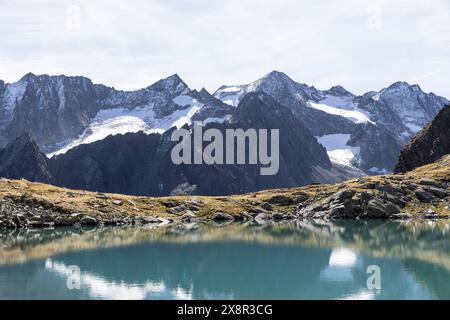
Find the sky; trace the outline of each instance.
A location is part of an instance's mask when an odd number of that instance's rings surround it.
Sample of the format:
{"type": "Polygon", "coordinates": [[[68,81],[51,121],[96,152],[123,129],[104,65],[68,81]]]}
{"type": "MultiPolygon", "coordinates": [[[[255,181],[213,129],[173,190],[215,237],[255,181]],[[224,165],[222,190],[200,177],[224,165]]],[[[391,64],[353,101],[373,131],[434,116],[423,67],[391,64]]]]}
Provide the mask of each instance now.
{"type": "Polygon", "coordinates": [[[356,94],[381,89],[399,80],[420,84],[423,90],[450,98],[450,1],[446,0],[175,0],[133,0],[129,1],[99,0],[0,0],[0,78],[6,82],[16,82],[26,73],[78,75],[87,76],[95,82],[126,90],[144,87],[177,72],[192,89],[204,87],[213,92],[222,85],[242,84],[251,82],[274,70],[282,71],[297,81],[323,89],[339,84],[356,94]]]}

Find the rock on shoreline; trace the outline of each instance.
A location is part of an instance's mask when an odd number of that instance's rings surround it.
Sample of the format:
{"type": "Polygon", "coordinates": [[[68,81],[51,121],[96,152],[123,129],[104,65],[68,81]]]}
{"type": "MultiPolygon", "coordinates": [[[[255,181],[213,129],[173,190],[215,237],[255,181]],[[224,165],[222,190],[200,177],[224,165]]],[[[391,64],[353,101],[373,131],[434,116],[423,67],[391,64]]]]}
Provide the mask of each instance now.
{"type": "Polygon", "coordinates": [[[262,224],[272,220],[315,219],[333,220],[338,219],[433,219],[450,217],[450,155],[436,163],[419,168],[406,174],[365,177],[336,184],[325,185],[317,184],[299,188],[269,190],[241,195],[221,197],[191,196],[180,196],[156,198],[148,197],[138,197],[73,190],[19,180],[0,179],[0,229],[19,228],[43,228],[63,226],[163,224],[174,222],[186,223],[198,221],[214,221],[218,223],[229,223],[235,221],[253,221],[262,224]]]}

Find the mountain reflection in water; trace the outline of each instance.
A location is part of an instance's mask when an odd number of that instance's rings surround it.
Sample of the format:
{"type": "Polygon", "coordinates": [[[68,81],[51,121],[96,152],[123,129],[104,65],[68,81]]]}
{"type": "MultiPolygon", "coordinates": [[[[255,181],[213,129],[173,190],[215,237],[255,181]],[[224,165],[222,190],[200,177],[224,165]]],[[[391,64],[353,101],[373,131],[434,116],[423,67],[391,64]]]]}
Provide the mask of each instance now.
{"type": "Polygon", "coordinates": [[[198,224],[87,229],[21,230],[0,233],[0,299],[22,298],[27,299],[413,299],[450,299],[450,254],[449,221],[414,221],[404,222],[382,221],[341,221],[335,222],[313,221],[305,222],[297,221],[288,223],[248,224],[198,224]],[[367,267],[377,265],[381,272],[381,290],[367,288],[367,267]],[[74,268],[79,271],[79,289],[67,289],[74,275],[74,268]]]}

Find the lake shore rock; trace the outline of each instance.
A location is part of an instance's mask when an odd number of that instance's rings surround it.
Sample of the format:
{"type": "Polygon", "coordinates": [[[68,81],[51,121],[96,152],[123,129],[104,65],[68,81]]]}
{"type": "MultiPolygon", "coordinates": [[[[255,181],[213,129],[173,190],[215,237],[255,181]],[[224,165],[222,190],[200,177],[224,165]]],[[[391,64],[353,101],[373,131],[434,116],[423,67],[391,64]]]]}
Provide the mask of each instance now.
{"type": "Polygon", "coordinates": [[[336,220],[343,219],[450,219],[450,156],[446,156],[436,163],[422,167],[405,174],[364,177],[336,184],[323,185],[317,184],[299,188],[287,189],[276,189],[241,195],[218,197],[196,196],[177,196],[160,198],[99,193],[68,189],[21,180],[0,179],[0,229],[33,228],[51,228],[63,226],[74,226],[168,224],[173,222],[188,223],[200,221],[214,221],[218,223],[227,223],[237,221],[254,221],[261,224],[276,220],[311,219],[336,220]]]}

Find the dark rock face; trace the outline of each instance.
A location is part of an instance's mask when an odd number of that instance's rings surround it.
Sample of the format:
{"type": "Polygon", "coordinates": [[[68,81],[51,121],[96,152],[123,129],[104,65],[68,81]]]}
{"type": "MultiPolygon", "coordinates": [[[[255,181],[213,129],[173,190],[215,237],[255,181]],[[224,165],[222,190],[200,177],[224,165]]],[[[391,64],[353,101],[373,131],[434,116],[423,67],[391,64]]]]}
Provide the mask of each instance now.
{"type": "Polygon", "coordinates": [[[11,112],[9,116],[10,120],[2,130],[3,135],[7,141],[11,141],[16,137],[28,132],[43,149],[48,145],[60,142],[66,139],[74,138],[81,134],[91,118],[95,116],[101,107],[100,103],[110,92],[109,88],[93,85],[89,79],[81,77],[47,76],[36,76],[32,74],[27,74],[18,83],[8,86],[3,98],[3,103],[11,112]]]}
{"type": "Polygon", "coordinates": [[[280,168],[278,174],[271,176],[261,176],[259,165],[174,165],[171,160],[171,150],[175,143],[170,140],[172,130],[161,135],[156,134],[148,135],[141,133],[114,136],[88,145],[82,145],[56,157],[52,163],[52,170],[57,184],[66,187],[108,192],[143,195],[193,194],[214,195],[240,193],[270,188],[299,186],[318,181],[322,178],[321,171],[331,170],[331,164],[325,151],[308,130],[301,125],[292,115],[288,109],[278,104],[270,97],[262,93],[254,93],[248,95],[235,110],[231,123],[225,124],[209,124],[203,130],[215,128],[221,131],[225,138],[225,130],[241,128],[245,130],[249,128],[280,129],[280,168]]]}
{"type": "Polygon", "coordinates": [[[450,153],[450,105],[449,105],[442,109],[431,123],[415,136],[411,143],[402,150],[400,156],[395,172],[404,172],[412,170],[420,166],[434,162],[441,158],[442,156],[450,153]]]}
{"type": "Polygon", "coordinates": [[[360,168],[371,173],[379,173],[379,168],[394,168],[403,144],[400,140],[391,134],[390,132],[380,125],[374,125],[370,123],[358,124],[353,132],[352,131],[351,137],[347,144],[353,146],[360,148],[361,158],[360,168]]]}
{"type": "Polygon", "coordinates": [[[49,170],[49,162],[46,156],[41,152],[36,144],[27,133],[19,137],[0,151],[0,176],[3,177],[13,179],[18,179],[23,178],[32,181],[47,183],[52,183],[52,177],[49,170]]]}

